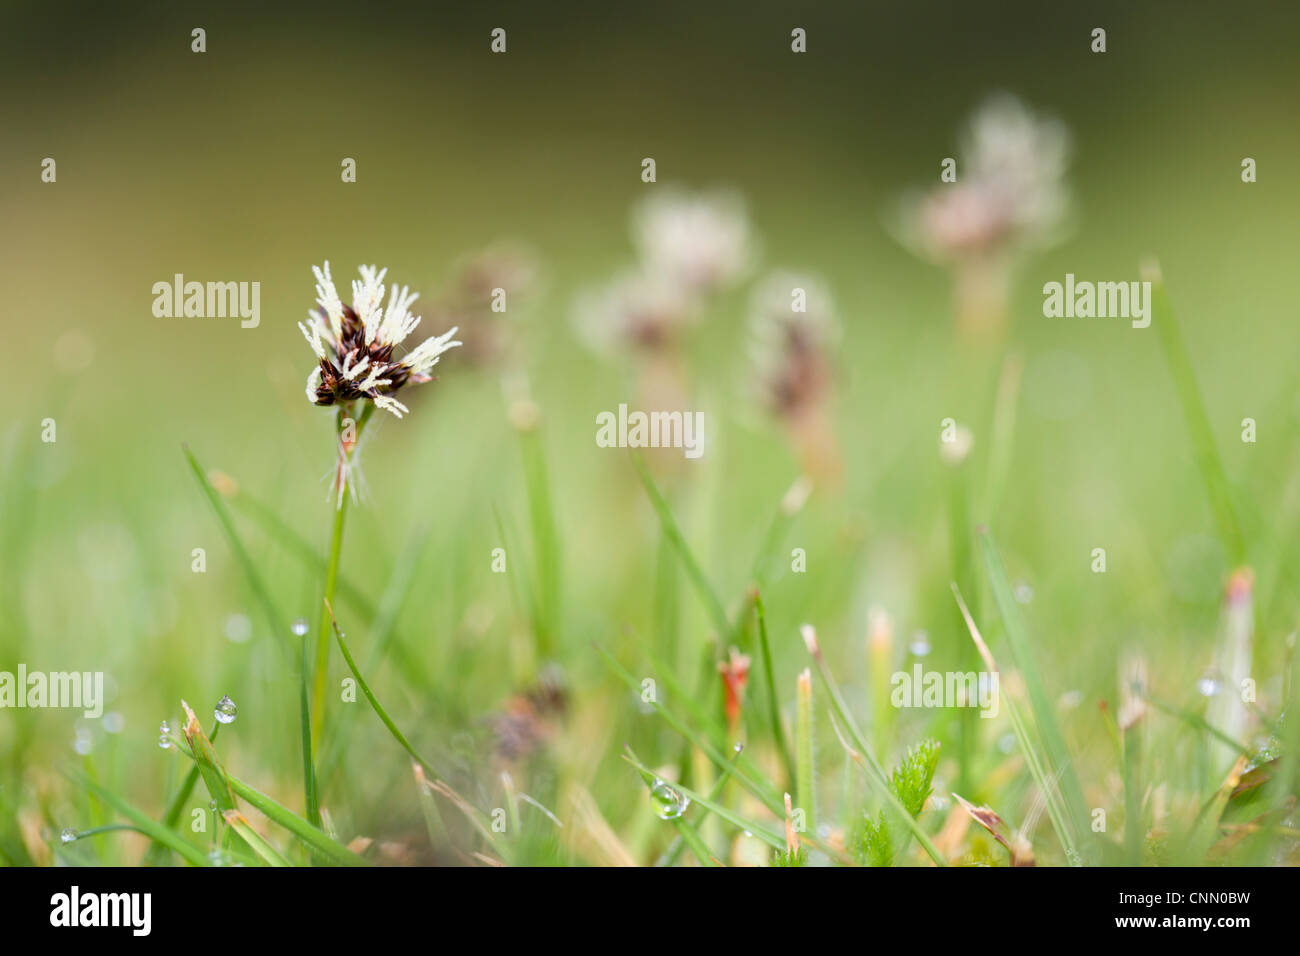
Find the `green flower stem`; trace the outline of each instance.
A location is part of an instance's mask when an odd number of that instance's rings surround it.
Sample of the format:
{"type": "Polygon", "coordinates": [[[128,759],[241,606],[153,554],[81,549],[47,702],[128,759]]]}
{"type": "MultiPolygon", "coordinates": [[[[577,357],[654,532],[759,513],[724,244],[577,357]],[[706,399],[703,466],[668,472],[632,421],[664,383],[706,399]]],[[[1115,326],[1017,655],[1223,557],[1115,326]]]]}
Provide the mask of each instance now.
{"type": "MultiPolygon", "coordinates": [[[[311,699],[311,742],[313,751],[319,743],[322,726],[328,671],[328,654],[331,626],[327,615],[322,612],[319,621],[314,667],[314,675],[311,699]]],[[[323,591],[323,604],[333,604],[338,578],[342,541],[349,496],[347,487],[339,487],[339,504],[335,511],[323,591]]],[[[344,464],[351,464],[365,427],[374,410],[374,403],[367,403],[355,423],[355,439],[350,450],[340,450],[344,464]]],[[[352,408],[341,409],[338,419],[339,441],[342,441],[344,422],[350,419],[352,408]]],[[[338,480],[345,483],[347,475],[341,472],[338,480]]]]}

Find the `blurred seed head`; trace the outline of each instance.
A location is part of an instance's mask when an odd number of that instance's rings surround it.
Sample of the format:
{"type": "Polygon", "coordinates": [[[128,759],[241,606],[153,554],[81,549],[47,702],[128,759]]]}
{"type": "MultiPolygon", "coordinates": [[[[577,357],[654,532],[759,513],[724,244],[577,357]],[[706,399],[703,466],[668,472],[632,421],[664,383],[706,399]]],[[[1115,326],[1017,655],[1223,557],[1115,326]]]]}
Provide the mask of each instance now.
{"type": "Polygon", "coordinates": [[[698,311],[687,290],[663,273],[629,271],[602,286],[587,290],[579,296],[575,315],[578,333],[597,352],[608,354],[626,349],[643,352],[655,352],[675,347],[681,335],[697,319],[698,311]]]}
{"type": "Polygon", "coordinates": [[[455,264],[451,285],[434,302],[429,311],[439,326],[456,325],[463,341],[461,357],[471,365],[488,367],[504,360],[513,345],[510,323],[537,293],[540,271],[535,254],[527,247],[518,243],[499,243],[464,257],[455,264]],[[499,289],[505,292],[505,312],[493,311],[495,292],[499,289]]]}
{"type": "Polygon", "coordinates": [[[1070,194],[1065,178],[1070,156],[1070,135],[1061,121],[1036,115],[1014,96],[1003,93],[991,96],[975,111],[960,141],[956,183],[940,183],[922,196],[905,200],[904,234],[916,251],[935,261],[948,263],[991,256],[1049,244],[1057,239],[1070,208],[1070,194]]]}
{"type": "Polygon", "coordinates": [[[770,275],[757,285],[752,298],[750,318],[750,351],[760,400],[772,413],[789,420],[799,420],[810,409],[820,404],[828,394],[831,380],[831,351],[839,337],[831,296],[825,284],[816,277],[787,272],[778,272],[770,275]],[[801,301],[796,300],[796,289],[802,293],[801,301]]]}
{"type": "Polygon", "coordinates": [[[754,242],[743,201],[736,193],[726,192],[692,194],[672,188],[656,190],[635,209],[632,224],[633,238],[647,272],[658,275],[694,295],[710,294],[735,284],[748,270],[755,255],[754,242]]]}

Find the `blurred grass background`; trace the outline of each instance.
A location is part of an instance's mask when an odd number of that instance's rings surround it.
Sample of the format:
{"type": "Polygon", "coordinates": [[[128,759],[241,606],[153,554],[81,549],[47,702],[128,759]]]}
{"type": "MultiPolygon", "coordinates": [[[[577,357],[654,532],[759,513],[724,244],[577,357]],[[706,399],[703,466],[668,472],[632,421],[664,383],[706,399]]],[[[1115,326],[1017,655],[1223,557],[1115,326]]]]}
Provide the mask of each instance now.
{"type": "MultiPolygon", "coordinates": [[[[1114,758],[1094,705],[1115,696],[1120,651],[1141,648],[1164,695],[1185,701],[1212,658],[1227,557],[1218,541],[1156,335],[1113,320],[1044,320],[1040,286],[1063,277],[1135,280],[1141,256],[1159,256],[1228,472],[1239,494],[1260,595],[1275,593],[1300,510],[1295,273],[1297,7],[1098,3],[1074,13],[1036,5],[725,3],[630,9],[571,3],[564,12],[508,3],[469,12],[321,4],[291,15],[260,4],[4,5],[0,169],[8,422],[0,429],[3,668],[106,670],[123,730],[92,729],[95,772],[149,812],[160,810],[177,757],[156,748],[157,721],[231,694],[241,714],[219,747],[229,765],[296,807],[297,687],[183,458],[182,442],[321,550],[327,539],[331,417],[301,396],[311,357],[294,325],[313,301],[310,265],[329,258],[340,281],[371,261],[431,298],[450,282],[456,258],[502,239],[528,243],[542,268],[539,294],[510,314],[538,406],[562,553],[562,619],[556,658],[568,677],[571,707],[535,795],[553,804],[562,778],[581,782],[632,848],[661,841],[639,780],[615,756],[625,738],[651,763],[676,759],[677,742],[631,703],[588,646],[599,639],[630,663],[658,631],[659,529],[624,455],[594,445],[594,415],[632,399],[628,370],[587,353],[570,324],[574,295],[630,262],[628,211],[662,184],[734,187],[746,197],[765,266],[813,270],[830,284],[843,328],[834,403],[846,474],[839,494],[816,494],[785,543],[808,550],[809,573],[783,575],[765,594],[787,712],[805,655],[794,628],[811,619],[844,684],[861,682],[868,607],[892,613],[901,646],[919,629],[937,642],[930,666],[967,665],[951,623],[946,476],[936,452],[940,420],[973,418],[995,383],[971,369],[952,337],[948,277],[910,255],[887,231],[900,193],[932,183],[964,117],[987,92],[1007,89],[1071,127],[1076,214],[1070,239],[1029,262],[1016,281],[1009,346],[1025,358],[1011,466],[996,513],[975,515],[996,529],[1012,575],[1034,591],[1026,610],[1051,693],[1080,692],[1085,702],[1066,723],[1086,790],[1103,800],[1114,758]],[[236,319],[155,319],[150,286],[179,272],[193,280],[261,281],[261,327],[241,330],[236,319]],[[57,356],[59,342],[92,355],[79,372],[57,356]],[[510,52],[491,56],[488,32],[506,27],[510,52]],[[1091,27],[1108,29],[1109,53],[1088,52],[1091,27]],[[809,53],[789,53],[791,27],[808,29],[809,53]],[[1109,573],[1089,573],[1091,548],[1107,548],[1109,573]],[[1259,161],[1259,183],[1240,183],[1242,157],[1259,161]],[[339,183],[341,158],[357,159],[358,183],[339,183]],[[643,156],[657,159],[659,184],[639,181],[643,156]],[[1241,418],[1258,420],[1258,444],[1239,441],[1241,418]],[[206,28],[208,53],[190,53],[192,27],[206,28]],[[57,184],[39,181],[45,156],[57,159],[57,184]],[[43,418],[57,419],[58,442],[40,443],[43,418]],[[207,549],[207,574],[189,570],[194,547],[207,549]]],[[[410,419],[381,421],[365,453],[371,500],[349,517],[343,573],[378,604],[404,553],[420,556],[395,628],[417,680],[387,664],[370,679],[415,742],[485,788],[484,719],[537,675],[528,629],[489,560],[500,541],[493,508],[513,527],[512,573],[531,567],[521,455],[495,375],[471,370],[450,353],[437,382],[409,395],[410,419]]],[[[719,300],[690,342],[711,444],[673,505],[723,598],[739,599],[771,513],[798,473],[795,458],[746,393],[745,289],[719,300]]],[[[75,714],[57,710],[0,714],[0,811],[28,830],[84,824],[85,800],[56,774],[74,761],[75,714]]],[[[407,764],[370,713],[357,713],[347,772],[327,782],[324,801],[342,831],[402,842],[422,827],[407,764]]],[[[315,616],[319,579],[238,511],[240,526],[286,617],[315,616]]],[[[1256,665],[1275,676],[1297,607],[1289,589],[1258,623],[1256,665]]],[[[709,624],[683,583],[675,619],[680,661],[695,661],[709,624]]],[[[952,712],[902,712],[896,747],[947,729],[952,712]]],[[[342,622],[364,658],[367,621],[342,622]]],[[[988,442],[977,433],[973,471],[983,474],[988,442]]],[[[826,726],[824,769],[842,760],[826,726]]]]}

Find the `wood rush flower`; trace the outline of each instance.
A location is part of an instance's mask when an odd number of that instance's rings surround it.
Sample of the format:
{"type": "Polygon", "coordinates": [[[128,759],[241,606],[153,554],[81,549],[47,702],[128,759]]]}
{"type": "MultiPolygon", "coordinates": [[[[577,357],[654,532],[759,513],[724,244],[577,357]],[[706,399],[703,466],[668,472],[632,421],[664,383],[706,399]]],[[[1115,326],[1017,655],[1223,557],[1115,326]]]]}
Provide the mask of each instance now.
{"type": "Polygon", "coordinates": [[[309,311],[308,320],[298,325],[320,362],[307,380],[306,397],[316,405],[327,406],[368,397],[374,405],[400,418],[410,410],[392,395],[407,384],[431,381],[430,371],[444,352],[463,343],[451,340],[458,328],[428,338],[399,358],[393,354],[422,320],[408,311],[418,296],[405,287],[392,284],[386,309],[383,305],[385,270],[363,265],[359,269],[361,280],[352,280],[352,306],[342,303],[331,276],[328,261],[322,268],[314,267],[318,307],[309,311]]]}

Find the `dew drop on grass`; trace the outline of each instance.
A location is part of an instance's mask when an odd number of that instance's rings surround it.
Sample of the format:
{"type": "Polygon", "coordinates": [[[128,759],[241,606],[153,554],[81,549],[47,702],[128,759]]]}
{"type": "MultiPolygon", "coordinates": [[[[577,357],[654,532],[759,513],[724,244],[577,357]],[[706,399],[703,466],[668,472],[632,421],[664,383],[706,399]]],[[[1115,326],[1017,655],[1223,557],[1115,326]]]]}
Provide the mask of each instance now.
{"type": "Polygon", "coordinates": [[[657,781],[650,792],[651,801],[657,815],[663,820],[672,820],[681,817],[690,804],[690,800],[668,784],[663,781],[657,781]]]}
{"type": "Polygon", "coordinates": [[[69,827],[62,830],[60,836],[61,842],[65,844],[73,842],[78,839],[76,829],[69,827]]]}
{"type": "Polygon", "coordinates": [[[235,703],[229,695],[225,695],[218,702],[214,710],[214,716],[217,721],[224,724],[232,723],[236,719],[237,713],[237,708],[235,703]]]}
{"type": "Polygon", "coordinates": [[[917,631],[909,644],[909,650],[912,655],[919,657],[927,656],[931,649],[928,633],[924,631],[917,631]]]}
{"type": "Polygon", "coordinates": [[[306,635],[309,629],[309,623],[305,617],[297,617],[292,624],[292,632],[299,637],[306,635]]]}
{"type": "Polygon", "coordinates": [[[1198,680],[1197,685],[1198,693],[1205,697],[1212,697],[1218,695],[1221,689],[1219,681],[1212,676],[1204,676],[1198,680]]]}
{"type": "Polygon", "coordinates": [[[170,737],[171,728],[168,721],[164,720],[160,723],[159,730],[159,747],[164,750],[169,749],[171,744],[170,737]]]}
{"type": "Polygon", "coordinates": [[[1022,605],[1027,605],[1032,601],[1034,594],[1033,587],[1027,582],[1022,581],[1015,584],[1013,590],[1015,600],[1022,605]]]}

